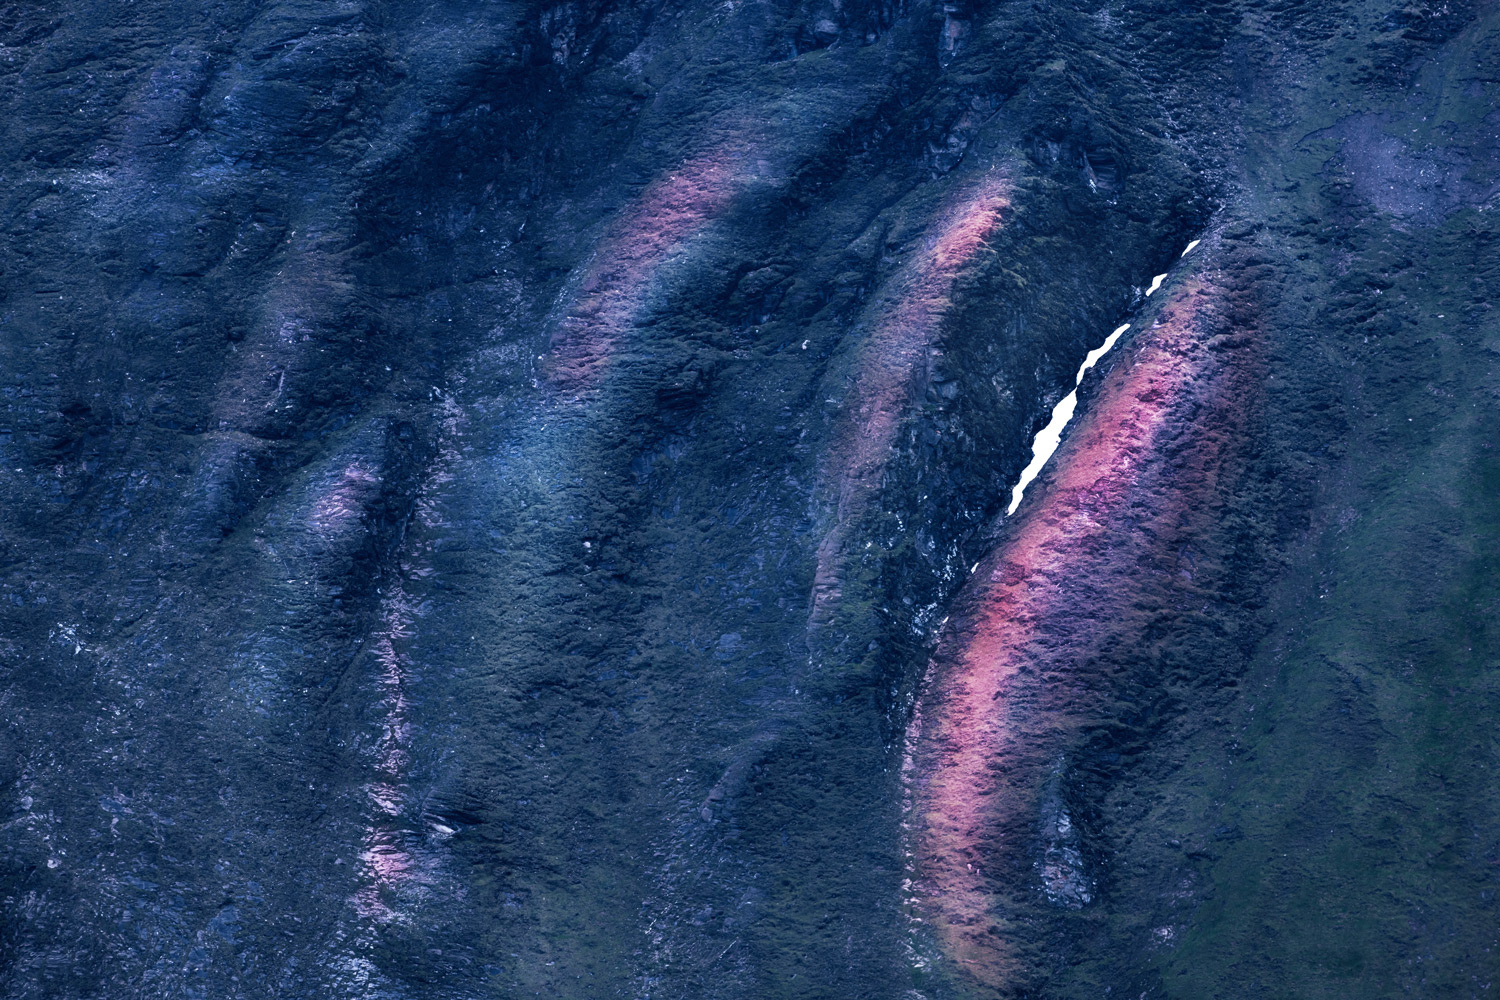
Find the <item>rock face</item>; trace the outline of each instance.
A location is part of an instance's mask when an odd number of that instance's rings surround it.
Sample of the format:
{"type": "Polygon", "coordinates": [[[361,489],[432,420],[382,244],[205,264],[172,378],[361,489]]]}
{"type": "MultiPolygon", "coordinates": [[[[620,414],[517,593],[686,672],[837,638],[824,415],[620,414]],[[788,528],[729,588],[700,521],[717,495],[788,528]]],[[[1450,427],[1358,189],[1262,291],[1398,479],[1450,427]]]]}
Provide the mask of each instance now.
{"type": "Polygon", "coordinates": [[[1497,747],[1500,329],[1500,11],[1487,2],[1224,0],[1208,4],[562,3],[73,0],[0,6],[0,804],[0,992],[9,997],[1309,997],[1480,996],[1496,976],[1497,747]],[[1015,515],[1004,513],[1031,444],[1087,355],[1123,322],[1132,328],[1079,385],[1078,415],[1015,515]]]}

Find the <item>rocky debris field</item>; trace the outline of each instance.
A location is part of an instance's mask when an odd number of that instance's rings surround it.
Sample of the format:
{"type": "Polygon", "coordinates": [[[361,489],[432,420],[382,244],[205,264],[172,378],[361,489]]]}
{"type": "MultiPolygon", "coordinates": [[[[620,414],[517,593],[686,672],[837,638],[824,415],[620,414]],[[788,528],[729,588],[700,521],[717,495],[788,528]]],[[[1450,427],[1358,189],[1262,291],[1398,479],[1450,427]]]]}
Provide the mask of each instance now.
{"type": "Polygon", "coordinates": [[[1488,0],[1096,0],[531,2],[527,0],[0,1],[0,994],[22,998],[1059,998],[1485,997],[1500,973],[1500,743],[1500,229],[1500,8],[1488,0]],[[1013,515],[1006,512],[1037,433],[1076,384],[1076,415],[1013,515]],[[1125,323],[1130,329],[1079,379],[1080,364],[1125,323]]]}

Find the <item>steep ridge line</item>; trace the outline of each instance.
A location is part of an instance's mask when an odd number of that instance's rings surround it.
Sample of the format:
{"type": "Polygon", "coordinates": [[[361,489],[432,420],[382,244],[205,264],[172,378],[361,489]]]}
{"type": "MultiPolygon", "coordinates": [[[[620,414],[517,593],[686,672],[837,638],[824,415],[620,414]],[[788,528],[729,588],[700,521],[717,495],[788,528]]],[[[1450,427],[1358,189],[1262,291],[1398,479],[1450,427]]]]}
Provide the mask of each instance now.
{"type": "Polygon", "coordinates": [[[1114,638],[1140,627],[1129,589],[1114,582],[1159,559],[1217,485],[1227,436],[1203,430],[1207,413],[1234,424],[1244,409],[1240,375],[1249,367],[1202,334],[1215,322],[1218,291],[1211,278],[1196,276],[1180,285],[1126,363],[1109,374],[1080,430],[1067,441],[1046,494],[1027,510],[960,595],[946,635],[933,659],[911,724],[903,763],[911,913],[918,956],[937,953],[991,989],[1019,988],[1028,909],[1039,904],[1073,910],[1092,902],[1095,883],[1076,826],[1057,790],[1067,757],[1090,713],[1108,712],[1109,666],[1096,660],[1114,638]]]}
{"type": "Polygon", "coordinates": [[[986,241],[1002,226],[1011,202],[1011,183],[1007,177],[990,172],[953,199],[941,220],[930,250],[914,261],[895,279],[892,299],[879,305],[883,313],[860,356],[854,382],[823,471],[826,489],[838,495],[834,523],[818,547],[812,598],[812,622],[824,621],[840,597],[846,532],[876,493],[902,417],[909,406],[914,380],[938,338],[942,321],[949,308],[954,281],[987,245],[986,241]]]}
{"type": "Polygon", "coordinates": [[[582,392],[597,386],[618,343],[641,316],[662,269],[673,256],[727,210],[735,196],[753,181],[755,140],[741,137],[718,145],[709,151],[689,158],[652,183],[623,218],[613,224],[586,269],[552,336],[544,371],[554,383],[569,391],[582,392]]]}

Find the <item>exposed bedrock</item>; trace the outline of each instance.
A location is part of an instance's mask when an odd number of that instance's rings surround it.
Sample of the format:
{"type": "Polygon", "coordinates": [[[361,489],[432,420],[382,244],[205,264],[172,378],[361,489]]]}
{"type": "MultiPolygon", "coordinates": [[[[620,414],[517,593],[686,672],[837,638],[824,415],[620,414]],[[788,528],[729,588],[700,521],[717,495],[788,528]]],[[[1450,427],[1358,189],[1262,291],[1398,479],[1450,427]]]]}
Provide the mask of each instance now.
{"type": "Polygon", "coordinates": [[[1492,978],[1497,811],[1493,767],[1495,400],[1498,15],[1488,3],[902,3],[807,0],[696,3],[73,0],[0,6],[0,986],[5,997],[1185,997],[1467,995],[1492,978]],[[1132,328],[1082,381],[1075,419],[1014,517],[1003,515],[1033,440],[1091,352],[1124,322],[1132,328]]]}

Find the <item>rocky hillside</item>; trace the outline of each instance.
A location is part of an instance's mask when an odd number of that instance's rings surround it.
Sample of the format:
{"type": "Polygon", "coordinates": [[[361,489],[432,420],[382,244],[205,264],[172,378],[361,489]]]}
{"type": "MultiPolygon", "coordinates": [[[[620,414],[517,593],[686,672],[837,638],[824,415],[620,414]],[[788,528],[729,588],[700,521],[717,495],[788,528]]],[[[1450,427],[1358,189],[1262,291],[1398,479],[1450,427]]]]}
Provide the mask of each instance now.
{"type": "Polygon", "coordinates": [[[920,1],[305,0],[0,2],[0,990],[19,998],[1002,998],[1482,997],[1500,973],[1500,743],[1500,317],[1500,8],[1488,0],[920,1]],[[1013,515],[1006,512],[1036,435],[1076,384],[1077,415],[1013,515]],[[1079,381],[1080,364],[1124,324],[1129,330],[1079,381]]]}

